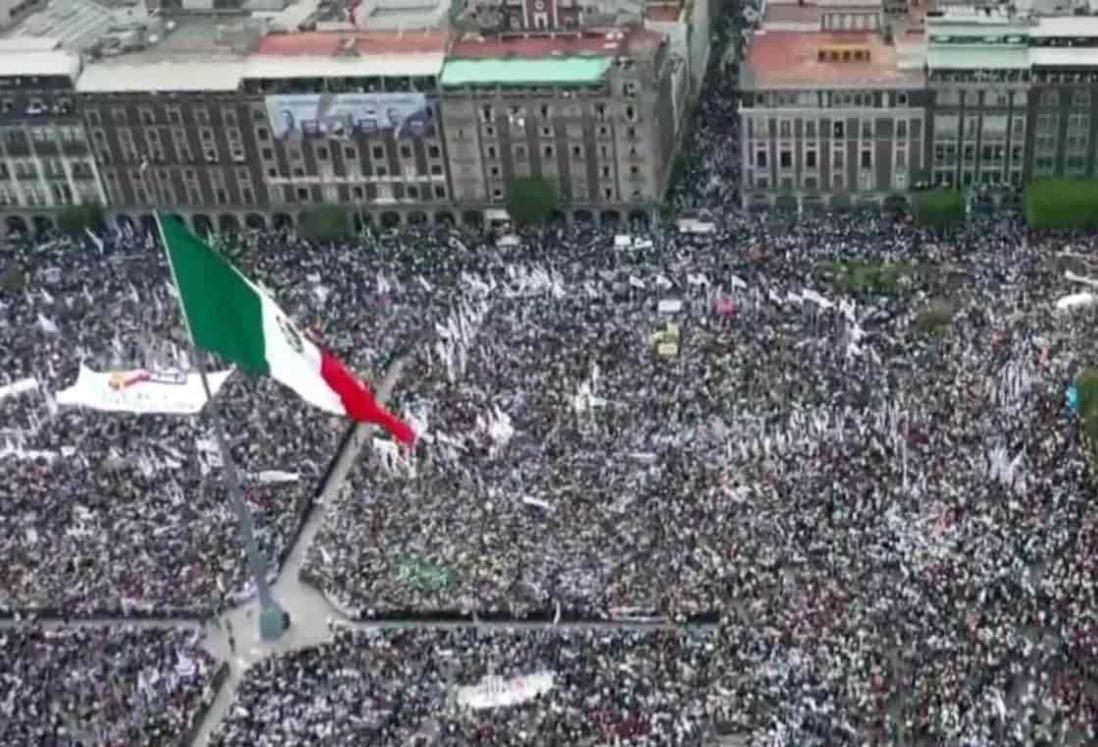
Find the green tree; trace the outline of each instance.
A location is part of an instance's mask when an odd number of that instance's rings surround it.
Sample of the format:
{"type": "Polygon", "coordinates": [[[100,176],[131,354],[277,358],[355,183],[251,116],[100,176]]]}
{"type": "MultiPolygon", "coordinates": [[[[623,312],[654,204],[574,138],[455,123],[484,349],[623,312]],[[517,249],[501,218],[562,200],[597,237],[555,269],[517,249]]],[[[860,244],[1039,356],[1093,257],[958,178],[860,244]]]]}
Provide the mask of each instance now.
{"type": "Polygon", "coordinates": [[[882,203],[882,212],[891,215],[900,215],[908,212],[909,204],[904,194],[894,193],[885,197],[882,203]]]}
{"type": "Polygon", "coordinates": [[[93,232],[101,232],[105,225],[102,207],[97,203],[86,203],[65,207],[59,212],[57,218],[57,227],[61,232],[71,234],[79,233],[87,229],[93,232]]]}
{"type": "Polygon", "coordinates": [[[514,179],[507,186],[505,203],[508,214],[515,223],[525,225],[543,222],[556,209],[558,198],[552,183],[541,177],[531,176],[514,179]]]}
{"type": "Polygon", "coordinates": [[[0,273],[0,291],[6,291],[14,293],[23,291],[26,286],[26,275],[22,267],[16,262],[12,260],[0,273]]]}
{"type": "Polygon", "coordinates": [[[935,189],[915,193],[915,218],[917,223],[922,226],[937,228],[945,228],[959,225],[965,221],[965,207],[964,198],[961,192],[957,190],[935,189]]]}
{"type": "Polygon", "coordinates": [[[776,197],[775,204],[775,210],[782,213],[791,214],[796,214],[798,211],[798,201],[795,195],[787,192],[783,192],[776,197]]]}
{"type": "Polygon", "coordinates": [[[345,209],[335,206],[319,206],[305,212],[301,220],[300,229],[301,235],[309,239],[320,242],[328,242],[337,241],[348,237],[351,233],[351,222],[348,213],[345,209]]]}
{"type": "Polygon", "coordinates": [[[1031,228],[1052,229],[1090,228],[1098,226],[1098,182],[1086,180],[1053,179],[1035,180],[1026,190],[1026,208],[1027,222],[1031,228]]]}

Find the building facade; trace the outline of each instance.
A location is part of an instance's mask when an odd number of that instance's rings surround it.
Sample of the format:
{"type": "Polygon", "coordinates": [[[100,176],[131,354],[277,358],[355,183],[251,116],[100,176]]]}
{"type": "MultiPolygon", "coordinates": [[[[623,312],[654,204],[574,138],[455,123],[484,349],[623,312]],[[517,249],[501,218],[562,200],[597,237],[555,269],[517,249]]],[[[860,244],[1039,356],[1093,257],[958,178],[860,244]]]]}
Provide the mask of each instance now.
{"type": "Polygon", "coordinates": [[[1021,16],[997,11],[956,11],[928,16],[918,33],[890,35],[884,32],[804,30],[804,25],[823,21],[827,14],[800,7],[779,12],[779,5],[767,11],[774,27],[754,37],[742,74],[744,146],[743,203],[766,207],[789,195],[802,205],[899,200],[903,191],[924,186],[955,188],[996,202],[1013,197],[1033,178],[1098,178],[1095,144],[1098,128],[1098,18],[1021,16]],[[836,126],[846,134],[844,143],[835,143],[836,126]],[[832,142],[820,143],[821,122],[832,142]]]}
{"type": "Polygon", "coordinates": [[[545,53],[555,41],[517,40],[486,46],[478,42],[453,48],[442,77],[442,114],[456,203],[464,210],[499,210],[503,205],[508,181],[518,177],[539,176],[551,182],[574,217],[583,220],[645,219],[658,206],[666,186],[676,135],[674,114],[670,106],[672,70],[663,36],[640,30],[627,34],[615,32],[571,39],[563,57],[549,57],[545,53]]]}
{"type": "Polygon", "coordinates": [[[927,91],[921,69],[905,69],[895,47],[885,44],[876,32],[812,33],[789,31],[756,35],[742,74],[741,128],[743,173],[742,196],[744,207],[771,207],[781,199],[802,207],[837,207],[863,203],[879,203],[890,195],[903,193],[926,178],[924,151],[927,91]]]}
{"type": "Polygon", "coordinates": [[[49,227],[48,213],[53,210],[82,203],[108,203],[78,107],[75,85],[80,73],[80,60],[76,55],[60,52],[29,51],[5,52],[0,49],[0,210],[17,230],[49,227]],[[18,56],[19,65],[2,65],[2,59],[13,59],[8,53],[18,56]]]}
{"type": "Polygon", "coordinates": [[[1028,23],[999,15],[967,18],[929,18],[927,66],[930,97],[928,116],[931,121],[930,157],[932,170],[929,181],[935,186],[963,189],[1021,187],[1027,178],[1029,90],[1028,23]]]}
{"type": "Polygon", "coordinates": [[[200,231],[294,225],[319,206],[345,209],[355,226],[479,222],[502,211],[508,181],[531,174],[551,180],[561,198],[559,219],[623,220],[652,214],[666,187],[684,102],[672,103],[675,66],[664,34],[635,26],[628,29],[490,37],[456,42],[447,31],[361,31],[344,22],[337,31],[271,33],[247,15],[183,14],[167,23],[162,15],[123,14],[98,6],[89,9],[97,24],[71,28],[66,15],[51,15],[34,22],[42,36],[1,38],[0,93],[0,193],[6,230],[19,232],[47,226],[55,209],[84,202],[102,204],[120,223],[151,226],[155,209],[178,214],[200,231]]]}

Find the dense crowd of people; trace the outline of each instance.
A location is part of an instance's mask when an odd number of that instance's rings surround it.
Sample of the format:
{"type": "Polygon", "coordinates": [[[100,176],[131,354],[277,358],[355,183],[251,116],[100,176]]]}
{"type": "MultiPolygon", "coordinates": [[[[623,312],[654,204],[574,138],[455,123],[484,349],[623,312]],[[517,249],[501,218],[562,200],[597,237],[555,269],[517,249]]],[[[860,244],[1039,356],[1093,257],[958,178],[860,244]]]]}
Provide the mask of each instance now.
{"type": "MultiPolygon", "coordinates": [[[[769,745],[951,744],[966,747],[1095,743],[1098,726],[1098,527],[1086,441],[1064,394],[1079,371],[1090,365],[1095,306],[1056,311],[1055,301],[1082,288],[1064,278],[1065,269],[1098,279],[1098,258],[1092,238],[1035,236],[1010,217],[976,221],[946,237],[883,217],[806,216],[778,223],[734,210],[737,173],[733,93],[729,75],[711,77],[691,134],[693,150],[708,155],[685,166],[671,197],[714,223],[707,235],[579,225],[521,237],[521,246],[498,247],[493,235],[431,229],[375,234],[321,249],[292,234],[246,234],[229,249],[249,274],[276,291],[279,304],[360,371],[376,379],[396,355],[409,357],[392,403],[422,434],[414,454],[378,438],[311,546],[305,572],[340,607],[362,617],[444,611],[586,617],[720,615],[718,633],[404,631],[374,635],[342,631],[333,645],[274,659],[252,671],[219,738],[225,744],[291,744],[305,739],[389,743],[699,743],[711,728],[769,745]],[[526,704],[483,711],[460,697],[507,698],[521,690],[526,704]]],[[[0,384],[34,376],[38,386],[0,399],[0,459],[11,478],[0,486],[0,606],[64,610],[197,609],[246,591],[244,563],[220,486],[194,458],[202,420],[94,413],[58,408],[51,394],[71,382],[81,361],[95,369],[179,364],[183,339],[163,260],[139,237],[119,237],[100,250],[63,241],[13,250],[0,295],[0,384]]],[[[277,385],[233,377],[222,396],[236,457],[247,475],[274,468],[302,474],[297,484],[249,487],[265,553],[276,559],[294,530],[299,496],[314,488],[340,436],[340,423],[307,409],[277,385]]],[[[737,43],[751,33],[742,22],[721,30],[737,43]]]]}
{"type": "Polygon", "coordinates": [[[717,654],[712,633],[673,631],[411,629],[374,632],[339,630],[334,643],[267,660],[248,673],[235,705],[211,740],[213,746],[328,744],[443,745],[447,746],[545,744],[584,746],[601,744],[702,745],[711,728],[709,695],[717,654]]]}
{"type": "Polygon", "coordinates": [[[202,647],[198,631],[181,629],[138,629],[122,626],[49,630],[33,624],[0,629],[0,744],[57,747],[76,745],[130,746],[176,744],[188,733],[201,703],[208,702],[218,665],[202,647]]]}
{"type": "MultiPolygon", "coordinates": [[[[101,250],[62,239],[39,245],[17,245],[5,258],[6,282],[0,298],[0,383],[33,382],[0,398],[0,459],[8,476],[0,488],[0,609],[40,609],[62,614],[207,612],[246,590],[246,572],[235,523],[215,467],[199,464],[197,445],[211,440],[207,422],[194,417],[116,413],[58,406],[56,394],[74,383],[81,365],[98,372],[141,369],[159,371],[191,368],[180,319],[162,252],[139,237],[109,237],[101,250]]],[[[233,375],[217,398],[240,469],[253,477],[266,470],[292,471],[300,476],[295,483],[248,482],[245,495],[255,515],[261,546],[274,564],[293,530],[301,495],[314,489],[345,427],[296,402],[271,383],[233,375]]]]}

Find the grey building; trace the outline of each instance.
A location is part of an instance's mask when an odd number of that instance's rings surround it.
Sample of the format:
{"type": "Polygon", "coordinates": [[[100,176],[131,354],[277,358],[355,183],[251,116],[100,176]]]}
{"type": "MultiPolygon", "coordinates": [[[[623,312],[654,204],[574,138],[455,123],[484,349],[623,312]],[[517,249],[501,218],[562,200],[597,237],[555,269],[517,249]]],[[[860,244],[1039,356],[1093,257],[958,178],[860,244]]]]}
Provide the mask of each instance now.
{"type": "Polygon", "coordinates": [[[106,203],[98,172],[79,113],[75,84],[81,69],[79,57],[73,54],[35,47],[33,43],[15,43],[0,41],[0,211],[5,217],[1,231],[24,232],[32,228],[49,228],[50,214],[60,208],[85,203],[106,203]]]}
{"type": "Polygon", "coordinates": [[[500,211],[510,179],[534,175],[546,178],[557,188],[564,208],[559,218],[586,221],[647,220],[665,192],[677,136],[671,90],[673,72],[664,35],[639,29],[577,37],[459,43],[452,49],[442,75],[442,117],[457,207],[465,212],[500,211]]]}
{"type": "Polygon", "coordinates": [[[1098,117],[1098,18],[1042,18],[1030,33],[1029,108],[1029,156],[1027,174],[1033,178],[1061,177],[1098,179],[1098,166],[1095,155],[1098,117]]]}
{"type": "Polygon", "coordinates": [[[745,207],[769,207],[781,199],[802,207],[836,207],[853,204],[880,204],[885,198],[899,199],[911,186],[926,179],[925,145],[927,91],[918,52],[887,41],[877,32],[767,31],[752,38],[741,74],[742,201],[745,207]]]}
{"type": "Polygon", "coordinates": [[[154,210],[177,213],[199,230],[229,231],[241,226],[294,225],[318,206],[343,208],[356,225],[480,221],[502,211],[507,181],[528,174],[545,175],[559,188],[564,218],[616,220],[650,215],[665,191],[686,99],[673,93],[684,68],[670,53],[667,34],[638,27],[514,38],[500,37],[454,43],[448,31],[360,31],[345,23],[333,31],[270,33],[269,23],[246,13],[189,13],[173,16],[107,8],[88,0],[64,0],[65,5],[30,16],[0,40],[12,50],[0,81],[0,198],[21,231],[28,217],[44,226],[52,209],[80,202],[98,202],[122,223],[151,226],[154,210]]]}
{"type": "Polygon", "coordinates": [[[1021,187],[1026,181],[1030,76],[1028,54],[1028,22],[998,15],[929,18],[927,33],[927,68],[931,105],[928,111],[932,136],[928,142],[931,170],[930,181],[935,186],[970,189],[981,185],[987,188],[1021,187]]]}
{"type": "Polygon", "coordinates": [[[1090,178],[1097,176],[1094,152],[1098,74],[1098,19],[1090,17],[1025,18],[998,13],[948,15],[928,19],[928,84],[933,96],[932,181],[937,184],[1000,193],[1004,187],[1020,188],[1032,179],[1053,177],[1090,178]]]}
{"type": "Polygon", "coordinates": [[[109,206],[124,220],[149,222],[153,208],[167,209],[192,219],[197,229],[231,230],[239,226],[294,225],[305,211],[320,205],[346,207],[356,225],[447,220],[450,192],[438,115],[437,82],[447,38],[439,32],[409,38],[393,33],[300,33],[249,39],[238,27],[229,35],[221,18],[181,17],[172,33],[156,44],[87,66],[77,83],[81,107],[101,169],[109,206]],[[207,51],[200,60],[195,48],[207,51]],[[233,46],[243,38],[244,50],[233,46]]]}

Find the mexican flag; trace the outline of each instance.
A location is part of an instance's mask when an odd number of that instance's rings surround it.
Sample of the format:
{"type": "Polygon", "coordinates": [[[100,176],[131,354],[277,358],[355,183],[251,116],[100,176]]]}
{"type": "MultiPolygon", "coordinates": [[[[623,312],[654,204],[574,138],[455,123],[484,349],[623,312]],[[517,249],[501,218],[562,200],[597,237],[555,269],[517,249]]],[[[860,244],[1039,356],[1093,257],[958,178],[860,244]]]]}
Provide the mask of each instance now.
{"type": "Polygon", "coordinates": [[[380,405],[369,388],[328,351],[320,349],[300,332],[269,296],[203,241],[186,230],[177,219],[158,216],[169,260],[193,343],[198,347],[218,355],[247,374],[272,377],[294,391],[310,404],[332,413],[346,416],[356,421],[379,424],[401,442],[411,447],[417,437],[412,428],[380,405]]]}

